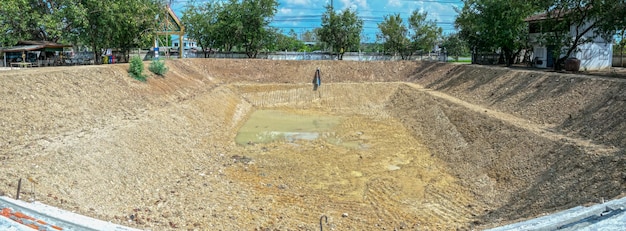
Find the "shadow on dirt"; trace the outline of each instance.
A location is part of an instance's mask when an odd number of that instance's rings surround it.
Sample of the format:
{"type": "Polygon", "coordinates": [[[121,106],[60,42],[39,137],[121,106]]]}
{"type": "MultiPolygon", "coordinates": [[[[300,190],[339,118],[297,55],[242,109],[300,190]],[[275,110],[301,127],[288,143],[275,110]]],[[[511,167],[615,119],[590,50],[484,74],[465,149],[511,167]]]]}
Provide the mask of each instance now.
{"type": "Polygon", "coordinates": [[[623,80],[575,75],[533,71],[518,71],[505,68],[464,65],[453,65],[441,63],[424,64],[425,68],[414,71],[408,80],[422,84],[428,88],[448,93],[471,103],[487,106],[499,111],[513,114],[519,117],[528,119],[539,124],[547,123],[553,125],[556,131],[565,132],[574,137],[591,140],[595,143],[622,147],[626,147],[626,134],[621,131],[626,130],[626,84],[623,80]],[[437,74],[444,74],[438,78],[437,74]]]}
{"type": "Polygon", "coordinates": [[[604,144],[608,144],[622,148],[626,147],[626,134],[623,132],[626,131],[626,89],[624,84],[615,84],[604,90],[605,94],[595,100],[596,103],[586,105],[579,113],[570,115],[557,129],[567,132],[573,133],[586,139],[594,140],[596,142],[604,144]]]}
{"type": "MultiPolygon", "coordinates": [[[[552,141],[484,117],[446,105],[432,106],[441,108],[454,126],[454,133],[459,133],[469,145],[455,149],[456,144],[438,140],[414,129],[419,137],[429,140],[431,149],[442,151],[434,155],[456,167],[451,170],[467,182],[474,182],[473,190],[485,200],[498,204],[497,196],[508,198],[494,210],[487,211],[476,220],[475,225],[507,223],[569,208],[588,203],[595,203],[617,197],[626,190],[626,132],[626,84],[624,80],[547,72],[511,70],[507,68],[474,66],[470,65],[429,64],[423,69],[417,70],[407,79],[431,89],[447,93],[468,102],[526,119],[540,125],[547,123],[551,125],[551,131],[596,144],[616,147],[615,152],[599,151],[567,143],[563,140],[552,141]],[[480,187],[480,183],[470,177],[479,177],[483,173],[496,183],[494,187],[499,188],[500,195],[490,195],[480,187]],[[456,168],[461,166],[470,172],[475,171],[479,173],[465,174],[456,168]]],[[[434,122],[404,120],[409,128],[414,127],[434,131],[428,124],[439,124],[434,122]]]]}
{"type": "Polygon", "coordinates": [[[526,219],[590,203],[600,203],[604,200],[608,200],[618,197],[626,188],[626,173],[620,170],[626,169],[626,157],[623,151],[607,156],[592,156],[571,145],[564,145],[548,152],[550,155],[543,156],[545,163],[550,163],[545,171],[538,175],[531,184],[510,195],[510,199],[507,203],[495,210],[489,211],[479,218],[486,224],[510,223],[512,221],[526,219]]]}

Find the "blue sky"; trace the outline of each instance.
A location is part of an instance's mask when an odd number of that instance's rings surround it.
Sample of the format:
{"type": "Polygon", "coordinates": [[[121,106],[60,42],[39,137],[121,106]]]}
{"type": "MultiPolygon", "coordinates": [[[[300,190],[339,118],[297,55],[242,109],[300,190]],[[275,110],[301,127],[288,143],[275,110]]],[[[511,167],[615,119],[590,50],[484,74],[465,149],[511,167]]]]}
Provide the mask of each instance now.
{"type": "MultiPolygon", "coordinates": [[[[378,31],[377,24],[383,21],[385,15],[399,13],[405,22],[413,10],[417,10],[423,12],[428,12],[429,19],[436,20],[439,26],[444,30],[444,34],[454,32],[454,27],[453,22],[457,14],[454,9],[455,6],[461,7],[463,3],[459,0],[354,0],[332,0],[335,9],[340,10],[351,8],[356,10],[358,14],[364,21],[364,28],[363,33],[368,39],[368,41],[373,41],[378,31]]],[[[280,28],[285,33],[292,29],[299,34],[303,32],[321,26],[321,16],[325,10],[324,6],[330,4],[331,0],[278,0],[279,2],[278,11],[274,18],[272,26],[280,28]]],[[[172,8],[179,16],[188,0],[172,0],[172,8]]]]}

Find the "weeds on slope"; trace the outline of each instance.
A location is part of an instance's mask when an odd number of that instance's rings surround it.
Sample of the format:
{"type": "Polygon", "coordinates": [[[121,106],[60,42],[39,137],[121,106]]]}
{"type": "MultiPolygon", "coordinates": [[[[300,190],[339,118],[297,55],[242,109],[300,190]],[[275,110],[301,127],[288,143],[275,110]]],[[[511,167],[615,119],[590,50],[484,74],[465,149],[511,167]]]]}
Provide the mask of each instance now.
{"type": "Polygon", "coordinates": [[[135,56],[136,57],[131,58],[129,70],[129,74],[134,78],[140,81],[145,82],[146,80],[146,76],[143,72],[144,68],[143,60],[139,57],[135,56]]]}
{"type": "Polygon", "coordinates": [[[149,66],[149,68],[148,69],[155,74],[160,76],[163,77],[165,73],[166,73],[168,69],[165,64],[165,62],[161,59],[154,59],[149,66]]]}

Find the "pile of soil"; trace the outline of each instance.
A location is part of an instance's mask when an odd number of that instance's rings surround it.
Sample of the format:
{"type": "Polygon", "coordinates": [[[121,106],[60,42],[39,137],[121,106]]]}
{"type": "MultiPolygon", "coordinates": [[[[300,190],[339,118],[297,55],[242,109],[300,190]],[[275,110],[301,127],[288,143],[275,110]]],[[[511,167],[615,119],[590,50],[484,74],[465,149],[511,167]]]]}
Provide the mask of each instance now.
{"type": "Polygon", "coordinates": [[[440,63],[417,62],[281,61],[261,60],[184,59],[167,61],[169,71],[164,77],[150,76],[145,83],[132,79],[125,64],[93,66],[35,68],[0,72],[0,175],[0,194],[13,195],[19,178],[26,179],[21,196],[22,200],[34,200],[100,219],[143,229],[226,230],[318,230],[321,215],[329,217],[327,226],[338,230],[401,229],[439,230],[485,228],[508,223],[579,205],[623,196],[626,189],[626,133],[626,81],[621,79],[440,63]],[[233,138],[253,110],[266,108],[309,114],[322,113],[344,118],[334,135],[355,144],[358,148],[341,146],[322,140],[236,145],[233,138]],[[322,70],[322,87],[313,92],[311,82],[317,67],[322,70]]]}

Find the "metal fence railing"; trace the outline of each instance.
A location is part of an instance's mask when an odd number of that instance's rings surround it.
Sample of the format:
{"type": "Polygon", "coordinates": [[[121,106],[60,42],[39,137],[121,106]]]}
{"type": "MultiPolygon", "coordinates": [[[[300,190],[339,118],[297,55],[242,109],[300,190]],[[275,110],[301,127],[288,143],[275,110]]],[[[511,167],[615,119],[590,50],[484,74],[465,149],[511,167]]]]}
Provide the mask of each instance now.
{"type": "Polygon", "coordinates": [[[472,56],[472,64],[490,65],[494,65],[499,63],[500,54],[496,53],[473,53],[472,56]]]}
{"type": "MultiPolygon", "coordinates": [[[[338,56],[327,52],[267,52],[257,54],[257,59],[286,60],[336,60],[338,56]]],[[[389,61],[402,60],[402,56],[375,52],[346,52],[343,56],[343,60],[358,61],[389,61]]],[[[446,60],[446,56],[439,53],[416,53],[406,60],[438,61],[442,61],[446,60]]],[[[209,58],[242,59],[248,58],[246,54],[242,53],[223,53],[213,52],[207,55],[209,58]]],[[[205,54],[201,52],[190,52],[185,54],[185,58],[204,58],[205,54]]]]}
{"type": "Polygon", "coordinates": [[[612,60],[612,66],[615,67],[626,67],[626,55],[622,56],[618,55],[613,55],[612,60]]]}

